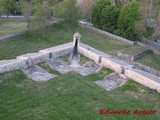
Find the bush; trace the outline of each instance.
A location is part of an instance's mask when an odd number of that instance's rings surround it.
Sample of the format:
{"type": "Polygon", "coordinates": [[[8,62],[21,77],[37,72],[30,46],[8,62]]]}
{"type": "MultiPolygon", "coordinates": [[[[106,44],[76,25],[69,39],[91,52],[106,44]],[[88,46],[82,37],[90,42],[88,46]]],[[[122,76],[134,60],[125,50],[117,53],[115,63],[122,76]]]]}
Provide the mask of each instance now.
{"type": "Polygon", "coordinates": [[[93,8],[92,13],[92,22],[95,27],[102,29],[109,32],[113,32],[117,24],[117,20],[119,15],[119,9],[115,6],[111,4],[109,0],[101,0],[97,1],[97,2],[93,8]]]}
{"type": "Polygon", "coordinates": [[[106,7],[104,6],[110,5],[112,4],[108,1],[110,0],[99,0],[99,2],[98,0],[92,10],[92,16],[91,14],[92,20],[92,24],[93,22],[94,26],[99,27],[101,26],[101,21],[100,23],[102,9],[106,7]]]}
{"type": "Polygon", "coordinates": [[[55,11],[56,11],[56,16],[62,18],[63,18],[63,22],[68,26],[76,25],[78,22],[76,21],[80,18],[80,14],[79,9],[76,5],[76,0],[65,0],[67,1],[63,1],[60,5],[55,11]]]}
{"type": "Polygon", "coordinates": [[[109,5],[105,7],[102,11],[102,16],[104,17],[101,18],[102,26],[101,26],[103,30],[110,31],[108,32],[113,32],[113,31],[115,28],[117,24],[117,21],[119,13],[119,9],[112,5],[109,5]]]}
{"type": "Polygon", "coordinates": [[[138,32],[137,34],[135,27],[137,23],[140,19],[140,14],[139,7],[136,1],[131,1],[133,2],[129,2],[122,10],[119,16],[118,20],[117,31],[116,29],[115,33],[128,39],[135,40],[135,39],[139,39],[140,36],[138,32]]]}

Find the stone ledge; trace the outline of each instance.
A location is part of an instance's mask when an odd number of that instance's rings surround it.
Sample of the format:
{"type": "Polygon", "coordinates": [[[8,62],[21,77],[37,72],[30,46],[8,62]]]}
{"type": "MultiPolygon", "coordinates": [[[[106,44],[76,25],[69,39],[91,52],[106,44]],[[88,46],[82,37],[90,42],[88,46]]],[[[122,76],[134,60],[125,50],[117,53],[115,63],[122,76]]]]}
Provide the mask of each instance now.
{"type": "Polygon", "coordinates": [[[129,78],[136,81],[137,82],[143,85],[152,89],[156,89],[159,93],[160,91],[160,78],[154,75],[144,71],[136,69],[126,69],[125,71],[125,75],[129,78]]]}
{"type": "Polygon", "coordinates": [[[13,59],[15,60],[6,60],[0,61],[0,73],[9,72],[7,71],[17,70],[21,68],[26,68],[26,60],[19,60],[13,59]]]}
{"type": "Polygon", "coordinates": [[[119,73],[121,73],[123,68],[130,67],[132,68],[133,66],[123,61],[115,59],[108,55],[93,48],[87,45],[81,43],[80,47],[79,48],[79,53],[87,57],[88,57],[96,62],[96,63],[109,68],[119,73]],[[101,56],[101,63],[99,63],[99,60],[101,56]]]}
{"type": "Polygon", "coordinates": [[[25,54],[17,57],[17,60],[26,60],[30,66],[37,64],[37,63],[46,61],[50,59],[49,57],[49,53],[27,53],[29,54],[25,54]]]}
{"type": "Polygon", "coordinates": [[[73,47],[73,43],[71,42],[69,43],[68,43],[60,45],[53,47],[41,50],[38,51],[41,53],[43,53],[50,52],[48,53],[55,52],[63,50],[68,49],[73,47]]]}
{"type": "Polygon", "coordinates": [[[24,68],[24,69],[29,68],[30,68],[38,63],[50,60],[51,59],[52,59],[68,54],[72,52],[73,48],[73,43],[71,43],[73,42],[69,43],[53,47],[42,50],[38,51],[40,52],[34,53],[30,53],[19,56],[17,56],[17,59],[9,60],[4,60],[0,61],[0,73],[7,72],[7,71],[16,70],[24,68]]]}
{"type": "MultiPolygon", "coordinates": [[[[134,69],[134,66],[131,65],[123,61],[115,59],[104,54],[106,53],[103,53],[102,55],[102,52],[101,51],[102,58],[101,57],[101,62],[100,64],[105,67],[109,68],[118,73],[122,73],[123,74],[127,77],[143,85],[152,89],[156,89],[159,93],[160,91],[160,78],[152,74],[138,69],[134,69]]],[[[99,55],[99,51],[97,50],[92,49],[92,47],[85,45],[81,46],[79,48],[79,53],[84,55],[84,56],[88,57],[93,60],[97,63],[98,63],[99,55]]]]}

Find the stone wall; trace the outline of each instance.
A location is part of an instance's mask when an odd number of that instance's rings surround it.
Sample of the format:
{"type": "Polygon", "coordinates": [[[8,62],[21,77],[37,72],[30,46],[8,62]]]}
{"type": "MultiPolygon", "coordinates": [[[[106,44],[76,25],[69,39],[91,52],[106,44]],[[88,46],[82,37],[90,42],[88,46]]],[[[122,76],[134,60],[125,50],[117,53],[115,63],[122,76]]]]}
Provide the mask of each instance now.
{"type": "Polygon", "coordinates": [[[134,62],[134,65],[139,68],[150,73],[160,77],[160,71],[154,69],[140,63],[136,62],[134,62]]]}
{"type": "Polygon", "coordinates": [[[132,56],[131,60],[133,61],[144,56],[146,54],[150,52],[151,52],[150,49],[147,48],[147,49],[143,51],[132,56]]]}
{"type": "Polygon", "coordinates": [[[157,49],[152,46],[147,46],[149,45],[139,42],[137,42],[137,45],[149,47],[149,49],[153,51],[153,53],[159,56],[160,56],[160,50],[157,49]]]}
{"type": "Polygon", "coordinates": [[[131,65],[123,61],[115,59],[112,57],[108,55],[93,48],[89,46],[85,45],[81,43],[79,49],[79,53],[95,61],[96,63],[108,68],[109,68],[114,71],[118,73],[122,73],[123,70],[121,69],[125,68],[132,67],[131,65]],[[99,59],[101,58],[101,63],[99,63],[99,59]]]}
{"type": "Polygon", "coordinates": [[[28,68],[33,66],[37,64],[38,63],[49,60],[50,59],[49,54],[50,53],[27,53],[29,54],[22,55],[17,57],[17,60],[26,60],[26,65],[27,63],[28,68]]]}
{"type": "Polygon", "coordinates": [[[148,53],[152,51],[151,50],[147,48],[146,50],[145,48],[145,50],[134,55],[125,54],[121,52],[118,52],[117,55],[118,57],[124,60],[129,60],[133,61],[142,57],[148,53]]]}
{"type": "Polygon", "coordinates": [[[110,68],[112,70],[116,72],[124,75],[130,79],[131,79],[143,85],[152,89],[154,89],[160,92],[160,78],[150,73],[137,69],[133,66],[125,62],[112,57],[91,47],[83,44],[81,42],[79,49],[79,53],[93,60],[97,63],[104,67],[110,68]],[[101,58],[101,63],[99,63],[99,59],[101,58]]]}
{"type": "Polygon", "coordinates": [[[103,35],[108,36],[120,41],[127,43],[131,45],[137,45],[146,46],[150,48],[156,55],[160,55],[160,49],[159,51],[160,48],[156,46],[156,48],[152,47],[154,46],[149,46],[149,44],[145,44],[140,42],[135,41],[135,42],[129,40],[122,37],[118,36],[114,34],[112,34],[108,32],[98,29],[94,27],[85,25],[81,23],[78,24],[83,27],[84,27],[93,31],[99,33],[103,35]]]}
{"type": "Polygon", "coordinates": [[[159,42],[155,42],[150,40],[141,40],[142,44],[143,42],[144,44],[154,48],[155,49],[159,50],[160,52],[160,43],[159,42]]]}
{"type": "Polygon", "coordinates": [[[125,71],[125,75],[129,78],[143,85],[152,89],[156,89],[159,93],[160,91],[160,78],[156,76],[154,76],[154,75],[144,71],[136,69],[126,69],[125,71]]]}
{"type": "Polygon", "coordinates": [[[19,60],[14,59],[10,60],[4,60],[0,61],[0,73],[9,72],[7,71],[17,70],[21,68],[26,68],[27,66],[26,65],[27,61],[25,60],[19,60]]]}
{"type": "Polygon", "coordinates": [[[113,38],[126,43],[133,45],[136,44],[134,42],[124,38],[116,35],[114,34],[112,34],[108,32],[95,28],[95,27],[83,25],[84,24],[80,23],[78,24],[81,25],[83,27],[87,28],[91,30],[99,33],[113,38]]]}
{"type": "Polygon", "coordinates": [[[47,61],[51,59],[54,59],[67,54],[71,53],[73,49],[73,44],[72,42],[70,43],[65,44],[50,48],[42,50],[41,50],[37,53],[30,53],[22,55],[17,57],[17,59],[9,60],[4,60],[0,61],[0,73],[3,73],[8,71],[22,69],[26,69],[31,67],[37,64],[38,63],[47,61]]]}
{"type": "MultiPolygon", "coordinates": [[[[143,85],[152,89],[156,89],[159,93],[160,91],[160,78],[150,73],[137,69],[135,69],[135,67],[121,60],[119,60],[108,55],[89,46],[82,43],[80,43],[78,50],[79,53],[93,60],[98,64],[101,66],[109,68],[114,71],[120,74],[122,74],[131,79],[143,85]]],[[[37,53],[30,53],[23,55],[17,57],[17,59],[9,60],[4,60],[0,61],[0,73],[6,72],[8,71],[22,69],[26,69],[32,67],[36,64],[40,62],[46,62],[51,59],[54,59],[61,56],[71,53],[73,50],[73,42],[69,43],[46,49],[41,50],[37,53]]]]}
{"type": "Polygon", "coordinates": [[[125,60],[132,60],[132,55],[125,54],[121,52],[118,52],[117,55],[118,58],[125,60]]]}

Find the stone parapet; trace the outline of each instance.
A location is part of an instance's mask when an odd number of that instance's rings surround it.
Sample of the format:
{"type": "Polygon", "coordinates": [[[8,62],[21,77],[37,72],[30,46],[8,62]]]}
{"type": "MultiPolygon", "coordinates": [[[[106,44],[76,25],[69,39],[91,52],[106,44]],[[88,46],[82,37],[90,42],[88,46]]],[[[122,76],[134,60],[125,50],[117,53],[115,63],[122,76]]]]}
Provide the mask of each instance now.
{"type": "Polygon", "coordinates": [[[143,85],[152,89],[154,89],[160,92],[160,77],[158,77],[148,72],[143,71],[138,69],[135,69],[134,66],[131,65],[125,62],[114,58],[108,55],[93,48],[89,46],[85,45],[81,43],[81,44],[79,48],[79,53],[93,60],[97,63],[98,63],[104,67],[110,68],[112,70],[118,73],[122,74],[131,79],[143,85]],[[98,59],[102,58],[101,59],[101,60],[98,59]],[[98,62],[101,61],[101,63],[98,62]]]}
{"type": "Polygon", "coordinates": [[[45,49],[39,51],[39,53],[49,53],[50,55],[49,54],[50,58],[56,58],[64,55],[69,54],[73,51],[73,43],[71,42],[69,43],[68,43],[61,45],[49,48],[45,49]]]}
{"type": "Polygon", "coordinates": [[[21,69],[25,69],[30,68],[37,64],[38,63],[47,61],[51,59],[54,59],[67,54],[71,53],[73,49],[73,44],[71,43],[73,42],[69,43],[53,47],[42,50],[38,51],[40,52],[34,53],[30,53],[19,56],[17,56],[17,59],[9,60],[4,60],[0,61],[0,73],[3,73],[9,71],[21,69]]]}
{"type": "Polygon", "coordinates": [[[101,66],[107,67],[114,71],[118,73],[121,73],[125,70],[123,69],[127,67],[131,67],[133,66],[123,61],[115,59],[109,55],[108,55],[93,48],[87,45],[81,43],[80,47],[79,48],[79,53],[93,60],[98,64],[103,65],[101,66]]]}
{"type": "Polygon", "coordinates": [[[26,60],[19,60],[14,59],[10,60],[4,60],[0,61],[0,73],[2,73],[14,70],[18,70],[18,69],[27,67],[26,64],[26,60]]]}
{"type": "Polygon", "coordinates": [[[125,71],[125,75],[129,78],[143,85],[152,89],[156,89],[159,93],[160,91],[160,78],[154,75],[144,71],[136,69],[126,69],[125,71]]]}

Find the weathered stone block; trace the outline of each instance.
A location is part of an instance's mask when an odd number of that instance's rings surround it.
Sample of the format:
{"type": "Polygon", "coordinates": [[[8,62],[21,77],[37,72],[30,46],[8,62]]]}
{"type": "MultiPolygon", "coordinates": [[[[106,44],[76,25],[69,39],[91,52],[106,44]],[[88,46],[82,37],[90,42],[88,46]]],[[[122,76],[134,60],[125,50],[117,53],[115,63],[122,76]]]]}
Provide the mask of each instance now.
{"type": "Polygon", "coordinates": [[[0,61],[0,73],[9,72],[7,71],[17,70],[25,66],[26,65],[26,61],[24,60],[19,60],[14,59],[10,60],[4,60],[0,61]]]}

